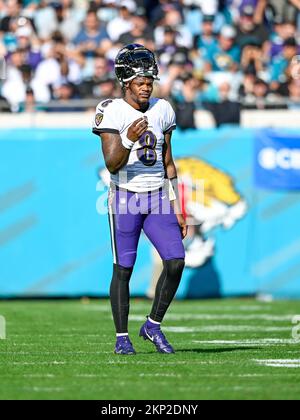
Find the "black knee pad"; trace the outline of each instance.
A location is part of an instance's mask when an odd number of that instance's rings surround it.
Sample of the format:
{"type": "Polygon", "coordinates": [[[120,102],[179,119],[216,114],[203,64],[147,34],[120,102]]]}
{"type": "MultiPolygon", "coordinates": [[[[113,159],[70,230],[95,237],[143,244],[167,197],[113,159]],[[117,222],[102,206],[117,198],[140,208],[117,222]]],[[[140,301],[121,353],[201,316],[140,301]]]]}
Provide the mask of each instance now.
{"type": "Polygon", "coordinates": [[[175,277],[182,274],[183,268],[184,270],[185,263],[184,259],[174,259],[170,260],[167,260],[163,261],[165,271],[166,269],[170,275],[175,277]]]}
{"type": "Polygon", "coordinates": [[[129,282],[133,271],[133,267],[129,268],[123,267],[117,264],[114,264],[113,271],[113,278],[119,280],[117,281],[125,282],[129,282]]]}

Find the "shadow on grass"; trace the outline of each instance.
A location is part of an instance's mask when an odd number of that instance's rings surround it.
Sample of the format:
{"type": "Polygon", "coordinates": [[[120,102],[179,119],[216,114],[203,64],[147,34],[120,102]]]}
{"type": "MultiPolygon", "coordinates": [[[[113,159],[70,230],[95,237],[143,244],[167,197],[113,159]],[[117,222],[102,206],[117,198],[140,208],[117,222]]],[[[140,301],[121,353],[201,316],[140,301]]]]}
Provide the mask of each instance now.
{"type": "MultiPolygon", "coordinates": [[[[187,353],[208,354],[213,354],[228,353],[240,351],[260,350],[264,350],[262,348],[256,347],[248,347],[242,346],[244,347],[232,347],[224,348],[202,349],[197,348],[191,349],[175,349],[175,353],[174,356],[183,353],[187,353]]],[[[156,355],[160,354],[154,350],[156,349],[154,349],[150,351],[140,351],[139,350],[138,355],[156,355]]],[[[172,355],[167,355],[170,356],[172,355]]]]}
{"type": "Polygon", "coordinates": [[[192,353],[209,354],[226,353],[240,351],[258,350],[262,350],[262,348],[254,347],[248,347],[242,346],[244,347],[231,347],[223,348],[203,349],[196,348],[192,349],[178,349],[177,348],[176,353],[192,353]]]}

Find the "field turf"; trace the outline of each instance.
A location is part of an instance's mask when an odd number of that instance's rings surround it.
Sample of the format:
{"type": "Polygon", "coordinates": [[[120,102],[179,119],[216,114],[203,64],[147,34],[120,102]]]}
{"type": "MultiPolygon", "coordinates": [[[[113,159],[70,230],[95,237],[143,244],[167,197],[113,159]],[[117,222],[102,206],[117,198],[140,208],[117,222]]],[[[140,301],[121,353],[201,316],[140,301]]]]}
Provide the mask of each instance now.
{"type": "Polygon", "coordinates": [[[155,352],[154,346],[138,337],[138,330],[150,308],[150,301],[132,300],[131,305],[130,334],[137,352],[137,356],[117,356],[113,354],[114,334],[109,302],[105,300],[79,301],[0,301],[0,312],[7,320],[7,340],[0,340],[0,399],[78,399],[117,400],[212,399],[300,399],[300,343],[292,338],[292,317],[300,314],[299,302],[282,301],[267,303],[245,299],[241,300],[223,300],[174,302],[164,323],[164,332],[177,351],[175,355],[161,355],[155,352]]]}

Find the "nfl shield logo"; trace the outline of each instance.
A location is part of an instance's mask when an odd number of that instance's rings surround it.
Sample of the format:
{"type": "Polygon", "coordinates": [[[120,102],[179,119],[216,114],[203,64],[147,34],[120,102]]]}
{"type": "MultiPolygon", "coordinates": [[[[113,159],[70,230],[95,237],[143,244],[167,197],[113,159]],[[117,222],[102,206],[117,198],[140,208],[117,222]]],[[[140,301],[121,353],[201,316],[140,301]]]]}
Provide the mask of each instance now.
{"type": "Polygon", "coordinates": [[[101,123],[103,119],[103,115],[102,113],[98,113],[97,115],[96,113],[95,122],[98,127],[101,123]]]}

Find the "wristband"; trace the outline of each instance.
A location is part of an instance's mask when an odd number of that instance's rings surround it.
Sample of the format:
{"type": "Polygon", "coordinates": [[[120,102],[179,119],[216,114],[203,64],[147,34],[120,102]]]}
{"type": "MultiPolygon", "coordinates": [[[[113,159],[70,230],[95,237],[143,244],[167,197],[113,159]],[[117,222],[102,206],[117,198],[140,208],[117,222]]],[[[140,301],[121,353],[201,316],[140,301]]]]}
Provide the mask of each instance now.
{"type": "Polygon", "coordinates": [[[169,200],[172,201],[173,201],[177,199],[179,195],[178,192],[178,179],[176,178],[172,178],[174,179],[169,179],[169,200]]]}
{"type": "Polygon", "coordinates": [[[122,144],[124,147],[125,148],[129,150],[131,150],[133,148],[134,144],[134,142],[129,139],[126,137],[127,138],[122,138],[122,144]]]}

